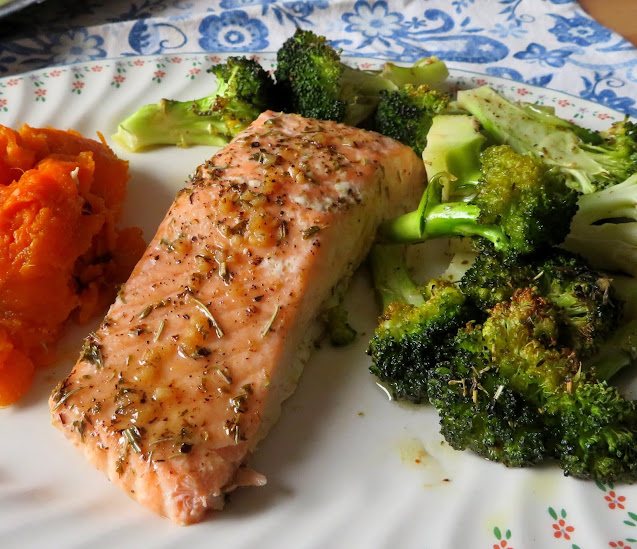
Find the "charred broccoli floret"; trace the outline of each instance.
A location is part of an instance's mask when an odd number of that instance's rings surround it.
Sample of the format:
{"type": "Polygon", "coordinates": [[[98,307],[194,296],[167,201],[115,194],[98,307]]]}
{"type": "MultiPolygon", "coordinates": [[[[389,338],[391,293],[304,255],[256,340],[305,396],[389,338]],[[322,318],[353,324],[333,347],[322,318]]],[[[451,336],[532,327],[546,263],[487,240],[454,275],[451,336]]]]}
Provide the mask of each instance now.
{"type": "Polygon", "coordinates": [[[470,326],[459,332],[452,345],[453,351],[446,363],[432,371],[428,377],[428,397],[439,411],[442,433],[453,448],[472,450],[482,456],[513,466],[527,465],[543,461],[558,461],[566,474],[608,482],[637,481],[637,410],[635,402],[625,399],[600,376],[612,371],[586,370],[573,350],[560,344],[562,327],[554,306],[530,289],[515,292],[510,300],[497,304],[482,325],[470,326]]]}
{"type": "Polygon", "coordinates": [[[443,63],[436,59],[418,62],[411,69],[388,64],[382,72],[365,71],[351,67],[342,62],[340,53],[329,44],[324,36],[319,36],[308,30],[297,29],[294,35],[286,41],[277,53],[276,84],[284,110],[297,113],[303,116],[358,125],[370,118],[377,107],[381,90],[395,90],[406,83],[417,85],[426,84],[430,85],[445,80],[447,73],[443,63]]]}
{"type": "Polygon", "coordinates": [[[637,125],[627,119],[612,125],[608,130],[597,132],[582,129],[557,117],[550,109],[522,104],[515,104],[505,99],[488,86],[458,92],[458,105],[479,119],[486,132],[497,142],[510,145],[518,153],[529,154],[542,158],[544,162],[559,169],[572,187],[583,193],[590,193],[610,185],[622,182],[637,170],[637,125]]]}
{"type": "Polygon", "coordinates": [[[557,307],[557,317],[563,328],[563,344],[574,349],[582,359],[593,354],[601,341],[617,328],[622,308],[621,302],[617,299],[609,277],[591,268],[581,257],[553,247],[548,252],[520,260],[510,260],[491,253],[481,253],[460,281],[460,288],[480,310],[487,311],[499,303],[510,299],[517,288],[533,287],[537,294],[557,307]]]}
{"type": "Polygon", "coordinates": [[[450,98],[448,94],[431,89],[425,85],[416,87],[408,84],[394,91],[381,90],[380,99],[375,115],[373,128],[377,131],[412,147],[418,156],[421,156],[427,142],[427,136],[434,116],[443,112],[447,109],[450,98]]]}
{"type": "Polygon", "coordinates": [[[113,139],[122,146],[134,152],[156,145],[176,145],[180,146],[201,145],[223,146],[258,117],[262,111],[274,105],[274,81],[257,61],[243,57],[229,57],[225,63],[214,65],[207,71],[216,77],[216,88],[214,92],[202,98],[190,101],[181,101],[162,99],[158,103],[145,105],[121,122],[113,139]]]}

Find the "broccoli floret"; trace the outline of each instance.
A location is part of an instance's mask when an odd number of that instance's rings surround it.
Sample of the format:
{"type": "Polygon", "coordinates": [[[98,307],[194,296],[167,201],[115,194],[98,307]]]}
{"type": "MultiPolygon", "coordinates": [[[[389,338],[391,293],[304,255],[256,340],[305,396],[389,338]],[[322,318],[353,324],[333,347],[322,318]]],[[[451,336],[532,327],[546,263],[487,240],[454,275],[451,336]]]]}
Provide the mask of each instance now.
{"type": "Polygon", "coordinates": [[[454,358],[442,366],[438,366],[429,376],[427,396],[439,413],[441,433],[450,446],[457,450],[470,450],[482,457],[513,467],[529,466],[544,461],[548,453],[548,436],[541,415],[536,407],[530,404],[520,395],[508,387],[509,382],[490,367],[488,352],[472,332],[461,332],[456,340],[457,349],[454,358]]]}
{"type": "Polygon", "coordinates": [[[521,260],[502,259],[496,254],[484,252],[478,255],[473,265],[466,272],[460,281],[460,288],[479,309],[486,312],[501,302],[509,300],[518,288],[532,287],[538,295],[557,307],[557,317],[563,329],[561,343],[575,350],[581,359],[596,353],[599,343],[618,327],[623,304],[616,296],[609,277],[592,269],[581,257],[553,247],[546,253],[521,260]]]}
{"type": "Polygon", "coordinates": [[[164,99],[155,104],[145,105],[121,122],[113,139],[122,146],[134,152],[156,145],[175,145],[179,146],[202,145],[223,146],[258,117],[261,112],[274,105],[274,81],[257,61],[243,57],[229,57],[225,63],[213,66],[208,71],[216,76],[216,90],[208,96],[192,101],[179,101],[164,99]]]}
{"type": "Polygon", "coordinates": [[[578,203],[578,211],[573,219],[570,232],[564,244],[566,248],[582,255],[596,267],[621,272],[637,278],[637,174],[634,174],[621,183],[590,194],[580,196],[578,203]]]}
{"type": "Polygon", "coordinates": [[[634,482],[637,478],[637,403],[622,397],[616,388],[604,382],[581,383],[574,392],[563,394],[552,403],[555,432],[559,436],[555,450],[555,456],[566,474],[581,478],[593,479],[600,482],[634,482]]]}
{"type": "Polygon", "coordinates": [[[412,147],[418,156],[420,157],[427,143],[427,136],[434,116],[443,112],[447,109],[450,98],[448,94],[430,89],[429,86],[415,86],[408,84],[394,91],[381,90],[379,103],[375,115],[373,127],[376,131],[412,147]]]}
{"type": "Polygon", "coordinates": [[[428,375],[428,397],[438,410],[441,418],[441,432],[454,448],[471,450],[490,459],[517,466],[552,460],[558,461],[566,474],[608,482],[637,480],[637,404],[623,398],[593,371],[585,372],[575,352],[561,345],[560,324],[555,307],[530,289],[515,292],[510,300],[496,305],[483,325],[470,326],[459,332],[451,347],[455,350],[447,362],[428,375]]]}
{"type": "Polygon", "coordinates": [[[538,159],[517,153],[508,145],[488,147],[480,156],[480,179],[475,185],[474,196],[465,201],[453,202],[442,202],[444,180],[452,187],[455,178],[446,174],[438,174],[431,179],[417,210],[382,223],[379,236],[393,242],[417,242],[439,237],[460,236],[482,236],[482,244],[487,240],[499,253],[515,256],[531,253],[540,248],[561,243],[568,233],[571,220],[576,210],[577,194],[566,186],[564,179],[558,172],[550,169],[538,159]]]}
{"type": "Polygon", "coordinates": [[[435,367],[445,346],[444,341],[455,336],[456,331],[472,317],[464,295],[450,282],[432,280],[426,287],[419,287],[410,279],[400,247],[377,246],[372,253],[373,258],[374,284],[386,305],[368,350],[374,362],[369,370],[387,385],[394,398],[419,403],[426,399],[428,371],[435,367]]]}
{"type": "Polygon", "coordinates": [[[411,70],[387,64],[383,72],[366,71],[353,68],[342,62],[340,52],[327,43],[327,39],[308,30],[297,29],[294,35],[286,41],[277,53],[277,67],[275,71],[276,86],[285,110],[307,117],[343,122],[350,125],[358,125],[369,119],[377,107],[381,90],[395,90],[399,87],[394,81],[416,85],[433,85],[446,77],[446,69],[442,70],[441,62],[436,59],[429,63],[424,60],[416,63],[411,70]]]}
{"type": "Polygon", "coordinates": [[[569,185],[583,193],[590,193],[609,185],[621,182],[637,170],[637,125],[627,120],[616,123],[608,130],[595,134],[589,131],[574,131],[574,125],[563,121],[545,109],[539,109],[507,101],[488,86],[480,88],[458,91],[458,105],[479,119],[485,130],[496,142],[511,145],[516,152],[535,155],[551,166],[557,167],[566,177],[569,185]]]}

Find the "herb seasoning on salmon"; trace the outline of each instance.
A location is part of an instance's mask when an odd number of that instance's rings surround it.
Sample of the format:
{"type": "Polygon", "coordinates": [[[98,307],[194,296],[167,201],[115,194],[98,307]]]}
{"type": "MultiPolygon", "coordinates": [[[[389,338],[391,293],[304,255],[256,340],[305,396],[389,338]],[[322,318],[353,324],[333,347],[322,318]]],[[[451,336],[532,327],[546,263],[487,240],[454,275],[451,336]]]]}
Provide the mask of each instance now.
{"type": "Polygon", "coordinates": [[[187,187],[180,191],[153,240],[97,331],[89,336],[81,356],[71,374],[56,389],[50,401],[54,423],[100,469],[138,501],[182,525],[202,520],[207,510],[223,508],[225,494],[242,485],[263,485],[266,478],[246,468],[245,461],[277,417],[283,400],[292,393],[311,347],[321,332],[318,316],[333,303],[333,296],[341,281],[348,278],[366,255],[380,220],[415,207],[423,190],[425,177],[422,162],[409,148],[381,135],[335,123],[267,112],[196,171],[187,187]]]}

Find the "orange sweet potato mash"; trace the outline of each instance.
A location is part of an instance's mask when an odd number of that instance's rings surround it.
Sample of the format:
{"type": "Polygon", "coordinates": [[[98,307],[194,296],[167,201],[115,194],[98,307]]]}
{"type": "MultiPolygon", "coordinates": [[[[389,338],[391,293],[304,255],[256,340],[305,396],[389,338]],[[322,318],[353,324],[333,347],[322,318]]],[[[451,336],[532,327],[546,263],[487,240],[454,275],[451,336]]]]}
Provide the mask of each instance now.
{"type": "Polygon", "coordinates": [[[49,128],[39,129],[23,126],[17,131],[0,125],[0,406],[15,402],[30,388],[36,370],[54,360],[55,346],[70,315],[81,322],[102,311],[113,298],[117,284],[125,280],[145,248],[141,229],[134,227],[121,230],[115,227],[121,215],[128,177],[128,162],[118,159],[105,143],[85,138],[73,131],[63,131],[49,128]]]}

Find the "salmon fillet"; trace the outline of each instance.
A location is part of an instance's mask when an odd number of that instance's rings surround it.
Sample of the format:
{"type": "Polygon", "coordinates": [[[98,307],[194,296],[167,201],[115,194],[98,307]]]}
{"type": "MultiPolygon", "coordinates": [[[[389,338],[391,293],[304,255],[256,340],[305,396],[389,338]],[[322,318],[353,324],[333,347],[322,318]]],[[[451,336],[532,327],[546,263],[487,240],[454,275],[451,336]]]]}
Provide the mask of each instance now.
{"type": "Polygon", "coordinates": [[[266,478],[245,467],[245,461],[279,414],[281,403],[294,389],[313,340],[320,336],[319,315],[337,299],[340,281],[349,277],[367,254],[380,220],[414,208],[423,190],[425,179],[423,164],[409,148],[380,135],[339,124],[268,111],[193,174],[188,185],[179,192],[150,245],[97,331],[88,336],[74,370],[55,390],[50,401],[53,421],[92,463],[139,502],[182,525],[201,521],[207,510],[223,508],[225,494],[242,485],[262,485],[266,478]]]}

